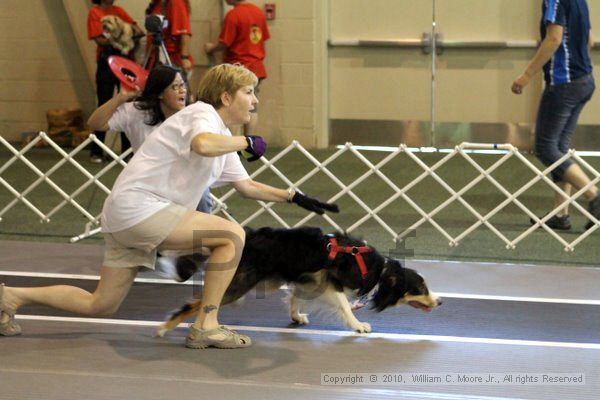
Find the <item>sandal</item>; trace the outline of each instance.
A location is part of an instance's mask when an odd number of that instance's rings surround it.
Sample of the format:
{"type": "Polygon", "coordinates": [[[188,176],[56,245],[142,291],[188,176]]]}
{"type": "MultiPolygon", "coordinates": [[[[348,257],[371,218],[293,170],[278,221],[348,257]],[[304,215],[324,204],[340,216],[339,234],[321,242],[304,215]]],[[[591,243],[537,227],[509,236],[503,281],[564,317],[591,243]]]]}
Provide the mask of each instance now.
{"type": "Polygon", "coordinates": [[[5,322],[0,322],[0,330],[0,336],[15,336],[21,334],[21,327],[14,321],[15,311],[7,308],[3,301],[4,288],[4,284],[0,284],[0,321],[1,321],[2,315],[4,314],[8,315],[9,319],[5,322]]]}
{"type": "Polygon", "coordinates": [[[209,330],[202,330],[190,325],[190,332],[186,339],[186,347],[196,349],[204,349],[208,347],[212,347],[224,349],[229,349],[249,347],[252,343],[250,337],[238,333],[224,326],[209,330]]]}

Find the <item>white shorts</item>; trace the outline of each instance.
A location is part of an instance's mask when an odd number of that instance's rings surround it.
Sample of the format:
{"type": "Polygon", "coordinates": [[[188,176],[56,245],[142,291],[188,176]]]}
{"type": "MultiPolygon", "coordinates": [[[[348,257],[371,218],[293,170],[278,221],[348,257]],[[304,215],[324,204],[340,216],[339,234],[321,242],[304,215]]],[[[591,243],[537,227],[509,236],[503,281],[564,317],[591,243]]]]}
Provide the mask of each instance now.
{"type": "Polygon", "coordinates": [[[175,204],[171,204],[132,227],[118,232],[105,232],[104,237],[105,241],[104,266],[110,267],[123,268],[138,267],[142,266],[154,270],[157,254],[157,248],[164,241],[180,222],[183,217],[189,210],[182,206],[175,204]]]}

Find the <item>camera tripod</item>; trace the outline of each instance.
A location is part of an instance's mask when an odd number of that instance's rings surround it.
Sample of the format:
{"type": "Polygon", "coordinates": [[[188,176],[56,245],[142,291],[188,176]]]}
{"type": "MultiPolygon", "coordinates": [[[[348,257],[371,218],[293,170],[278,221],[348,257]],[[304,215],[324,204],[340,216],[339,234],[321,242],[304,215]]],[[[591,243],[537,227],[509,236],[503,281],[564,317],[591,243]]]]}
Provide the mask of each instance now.
{"type": "Polygon", "coordinates": [[[172,64],[165,46],[164,41],[163,35],[162,31],[152,32],[152,41],[148,49],[147,48],[145,59],[143,65],[144,69],[149,70],[159,64],[161,60],[161,56],[164,57],[165,63],[167,65],[172,66],[172,64]],[[153,64],[151,66],[150,63],[153,54],[153,64]]]}

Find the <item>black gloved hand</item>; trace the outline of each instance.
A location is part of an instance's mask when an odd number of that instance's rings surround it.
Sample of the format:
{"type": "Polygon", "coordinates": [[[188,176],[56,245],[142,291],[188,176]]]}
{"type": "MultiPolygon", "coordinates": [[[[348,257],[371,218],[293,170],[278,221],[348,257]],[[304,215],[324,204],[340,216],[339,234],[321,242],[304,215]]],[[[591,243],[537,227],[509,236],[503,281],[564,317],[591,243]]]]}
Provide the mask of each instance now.
{"type": "Polygon", "coordinates": [[[266,143],[262,137],[250,135],[245,137],[248,145],[242,152],[237,152],[249,162],[255,161],[262,157],[266,151],[267,147],[266,143]]]}
{"type": "Polygon", "coordinates": [[[288,198],[288,202],[296,203],[299,206],[305,209],[316,213],[322,215],[326,211],[337,213],[339,212],[339,208],[336,204],[328,203],[324,203],[319,200],[305,195],[299,191],[291,191],[290,194],[290,198],[288,198]]]}

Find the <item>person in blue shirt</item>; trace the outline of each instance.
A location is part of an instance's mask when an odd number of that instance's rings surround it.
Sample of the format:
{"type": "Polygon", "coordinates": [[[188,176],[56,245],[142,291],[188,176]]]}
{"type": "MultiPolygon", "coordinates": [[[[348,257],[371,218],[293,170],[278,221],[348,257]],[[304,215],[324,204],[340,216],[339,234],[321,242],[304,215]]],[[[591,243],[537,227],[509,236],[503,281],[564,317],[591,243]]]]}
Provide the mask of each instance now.
{"type": "MultiPolygon", "coordinates": [[[[582,109],[592,96],[595,86],[589,52],[593,45],[587,0],[542,0],[542,14],[540,29],[542,41],[536,53],[524,71],[512,84],[511,91],[516,94],[520,94],[534,76],[543,68],[545,83],[545,88],[540,101],[536,123],[535,146],[535,154],[544,165],[551,166],[567,153],[582,109]]],[[[555,167],[551,172],[553,181],[569,195],[573,186],[578,190],[589,184],[590,180],[580,166],[568,158],[555,167]]],[[[553,229],[569,230],[571,226],[567,206],[563,206],[560,211],[545,223],[553,229]]],[[[596,186],[592,185],[583,193],[588,202],[588,209],[595,218],[600,219],[600,197],[596,186]]],[[[555,193],[554,208],[560,207],[565,200],[564,196],[555,193]]],[[[586,226],[586,230],[594,225],[590,220],[586,226]]]]}

